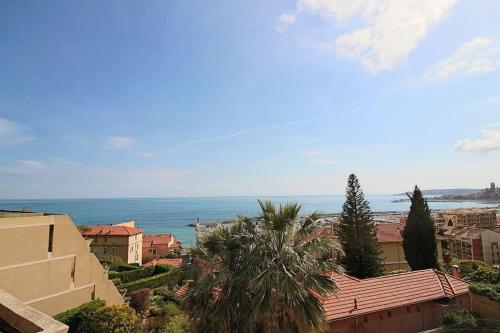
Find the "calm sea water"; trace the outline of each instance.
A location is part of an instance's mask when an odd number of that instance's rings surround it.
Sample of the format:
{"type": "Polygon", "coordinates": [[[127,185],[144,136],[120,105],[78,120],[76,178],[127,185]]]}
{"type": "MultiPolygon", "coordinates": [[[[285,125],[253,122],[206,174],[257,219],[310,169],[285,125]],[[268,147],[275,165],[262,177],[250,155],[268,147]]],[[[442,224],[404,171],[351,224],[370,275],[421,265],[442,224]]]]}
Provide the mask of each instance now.
{"type": "MultiPolygon", "coordinates": [[[[0,209],[13,210],[19,210],[24,206],[29,206],[35,211],[69,214],[76,224],[106,224],[128,220],[135,220],[137,225],[145,230],[145,233],[174,233],[178,239],[186,245],[192,244],[194,240],[194,228],[186,226],[198,219],[205,221],[210,221],[230,219],[239,214],[254,216],[258,214],[259,208],[256,197],[207,197],[203,198],[131,198],[109,199],[49,199],[15,200],[0,200],[0,209]]],[[[297,196],[275,197],[261,197],[261,199],[271,200],[276,203],[295,202],[302,204],[304,213],[315,211],[326,213],[340,212],[345,199],[344,195],[333,195],[331,196],[297,196]]],[[[370,203],[373,211],[404,211],[409,209],[409,202],[391,203],[391,200],[401,198],[397,196],[387,195],[370,195],[366,197],[370,203]]],[[[430,208],[437,209],[475,207],[487,206],[478,203],[464,202],[429,202],[430,208]]]]}

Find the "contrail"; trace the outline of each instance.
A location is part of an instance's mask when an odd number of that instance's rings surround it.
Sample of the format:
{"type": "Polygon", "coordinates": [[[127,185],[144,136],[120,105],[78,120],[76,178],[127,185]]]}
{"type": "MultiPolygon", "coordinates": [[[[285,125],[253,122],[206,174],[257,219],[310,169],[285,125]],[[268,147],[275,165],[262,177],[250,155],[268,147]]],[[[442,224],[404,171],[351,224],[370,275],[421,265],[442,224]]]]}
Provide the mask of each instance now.
{"type": "MultiPolygon", "coordinates": [[[[244,135],[267,131],[278,128],[292,126],[310,122],[332,118],[339,115],[333,115],[320,117],[316,117],[303,119],[282,123],[280,123],[260,128],[255,128],[243,130],[235,132],[220,136],[203,138],[191,141],[186,142],[174,148],[180,149],[199,144],[210,142],[214,142],[228,139],[244,135]]],[[[357,112],[363,108],[357,108],[346,111],[347,113],[357,112]]]]}

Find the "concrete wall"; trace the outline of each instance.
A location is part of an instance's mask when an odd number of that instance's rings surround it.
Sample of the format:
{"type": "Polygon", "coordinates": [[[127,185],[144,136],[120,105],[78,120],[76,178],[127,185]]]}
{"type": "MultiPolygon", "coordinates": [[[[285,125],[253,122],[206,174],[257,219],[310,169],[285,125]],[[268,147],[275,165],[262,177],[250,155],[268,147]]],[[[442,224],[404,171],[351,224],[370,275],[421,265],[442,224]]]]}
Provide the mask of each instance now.
{"type": "Polygon", "coordinates": [[[51,316],[97,298],[104,299],[108,305],[122,303],[123,299],[116,288],[108,278],[106,272],[94,255],[90,253],[88,244],[81,236],[79,232],[69,217],[65,215],[51,215],[8,218],[0,218],[0,288],[33,307],[51,316]],[[49,252],[49,226],[53,225],[52,252],[49,252]]]}
{"type": "Polygon", "coordinates": [[[498,320],[500,317],[500,306],[499,302],[493,300],[485,296],[475,294],[471,293],[472,305],[472,311],[477,313],[482,317],[480,318],[498,320]]]}
{"type": "Polygon", "coordinates": [[[442,319],[447,308],[454,307],[459,307],[465,309],[470,309],[470,300],[469,295],[465,295],[454,298],[452,305],[445,306],[431,301],[409,306],[406,306],[377,312],[346,319],[333,321],[329,323],[330,326],[329,333],[353,333],[357,332],[376,333],[415,333],[436,328],[442,326],[442,319]]]}

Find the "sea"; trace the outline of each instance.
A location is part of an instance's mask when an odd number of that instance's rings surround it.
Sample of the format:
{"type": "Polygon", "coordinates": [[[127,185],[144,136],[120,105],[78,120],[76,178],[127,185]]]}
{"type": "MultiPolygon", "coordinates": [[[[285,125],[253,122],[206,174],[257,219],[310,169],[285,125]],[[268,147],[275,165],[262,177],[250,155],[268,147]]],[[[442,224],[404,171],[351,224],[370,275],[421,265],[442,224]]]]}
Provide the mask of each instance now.
{"type": "MultiPolygon", "coordinates": [[[[34,211],[40,211],[50,213],[67,213],[77,225],[107,224],[131,220],[136,221],[136,226],[143,228],[145,233],[173,233],[177,239],[187,246],[192,245],[195,239],[195,232],[193,227],[187,226],[199,220],[205,222],[233,219],[238,215],[256,216],[259,212],[258,198],[252,196],[239,196],[235,197],[193,197],[171,198],[132,198],[80,199],[28,199],[0,200],[0,209],[9,210],[19,210],[25,207],[29,207],[34,211]]],[[[333,213],[340,212],[345,199],[345,195],[327,195],[323,196],[264,196],[259,199],[270,200],[277,205],[289,202],[296,202],[302,205],[301,212],[305,214],[315,211],[323,213],[333,213]]],[[[410,202],[390,202],[403,197],[398,195],[367,195],[372,211],[409,211],[410,202]]],[[[443,209],[481,207],[487,207],[487,204],[468,202],[429,202],[430,209],[443,209]]]]}

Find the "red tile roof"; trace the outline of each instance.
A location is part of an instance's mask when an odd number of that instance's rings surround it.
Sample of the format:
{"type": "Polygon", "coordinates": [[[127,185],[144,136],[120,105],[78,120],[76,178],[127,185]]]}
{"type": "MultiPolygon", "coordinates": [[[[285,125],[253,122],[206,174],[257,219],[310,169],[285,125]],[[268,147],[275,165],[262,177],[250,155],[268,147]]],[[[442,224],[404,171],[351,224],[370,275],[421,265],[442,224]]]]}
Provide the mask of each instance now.
{"type": "Polygon", "coordinates": [[[334,273],[333,277],[339,287],[338,293],[327,297],[322,303],[329,321],[404,306],[468,293],[468,283],[432,269],[417,271],[361,280],[348,276],[334,273]],[[354,309],[354,302],[356,298],[357,309],[354,309]]]}
{"type": "Polygon", "coordinates": [[[143,265],[147,267],[149,266],[160,265],[169,265],[177,267],[181,266],[182,262],[182,259],[180,258],[176,259],[154,259],[151,261],[143,265]]]}
{"type": "Polygon", "coordinates": [[[89,230],[82,233],[83,236],[128,236],[139,234],[143,232],[143,230],[139,228],[118,225],[108,226],[89,226],[89,230]]]}
{"type": "Polygon", "coordinates": [[[169,244],[172,238],[172,234],[146,234],[144,235],[143,236],[143,246],[166,245],[169,244]]]}
{"type": "Polygon", "coordinates": [[[378,223],[375,225],[376,229],[376,237],[379,242],[402,242],[402,238],[401,233],[404,227],[399,223],[378,223]]]}

